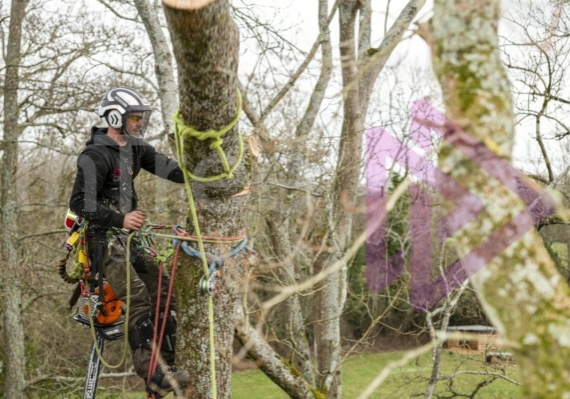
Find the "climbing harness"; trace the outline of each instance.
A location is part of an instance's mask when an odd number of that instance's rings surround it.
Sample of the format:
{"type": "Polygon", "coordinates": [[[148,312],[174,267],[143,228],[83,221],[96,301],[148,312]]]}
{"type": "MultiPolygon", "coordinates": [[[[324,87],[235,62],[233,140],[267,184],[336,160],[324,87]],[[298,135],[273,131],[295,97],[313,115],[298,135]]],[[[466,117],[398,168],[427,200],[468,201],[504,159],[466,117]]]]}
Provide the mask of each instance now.
{"type": "MultiPolygon", "coordinates": [[[[59,262],[59,273],[67,283],[77,283],[77,287],[70,304],[71,308],[77,304],[77,312],[73,318],[82,326],[91,329],[93,340],[90,353],[83,394],[83,399],[94,399],[97,387],[100,370],[103,365],[111,369],[120,367],[124,363],[128,349],[128,343],[125,339],[122,358],[116,365],[107,364],[103,357],[105,341],[114,341],[124,338],[125,334],[120,327],[122,324],[129,325],[130,295],[131,251],[132,245],[152,256],[156,256],[157,252],[150,247],[154,234],[147,231],[133,232],[128,235],[125,246],[126,254],[126,305],[123,310],[123,303],[116,295],[105,279],[98,279],[102,274],[102,269],[97,264],[101,259],[96,259],[103,254],[96,255],[93,263],[89,264],[85,245],[79,245],[85,241],[86,225],[80,230],[74,225],[64,246],[68,251],[67,257],[59,262]],[[70,254],[74,254],[74,259],[78,258],[77,251],[83,251],[81,267],[83,274],[77,278],[71,278],[66,269],[66,261],[70,258],[70,254]],[[96,284],[91,290],[95,279],[96,284]],[[74,235],[79,232],[79,236],[74,235]]],[[[158,294],[154,328],[150,370],[153,374],[158,364],[158,352],[154,350],[161,347],[167,323],[163,322],[158,332],[161,302],[158,294]]],[[[96,241],[98,249],[102,247],[102,242],[107,242],[113,235],[126,232],[111,229],[105,234],[97,235],[96,241]]],[[[168,291],[164,314],[169,314],[170,300],[172,295],[176,264],[175,260],[171,273],[171,279],[168,291]]],[[[159,288],[162,284],[163,263],[159,262],[159,288]]],[[[153,398],[155,393],[149,392],[149,397],[153,398]]],[[[173,239],[172,234],[167,237],[173,239]]],[[[74,270],[78,268],[76,263],[74,270]]]]}
{"type": "Polygon", "coordinates": [[[65,227],[70,231],[64,246],[68,252],[65,258],[59,261],[58,272],[64,281],[71,284],[76,284],[76,288],[69,302],[70,308],[78,304],[74,319],[84,327],[91,329],[93,340],[91,347],[83,393],[83,399],[94,399],[97,387],[100,370],[102,365],[111,368],[118,368],[124,361],[126,354],[126,345],[121,361],[116,365],[110,365],[102,357],[106,341],[114,341],[124,338],[124,333],[119,326],[124,323],[122,305],[122,301],[116,296],[111,287],[105,280],[99,278],[98,285],[94,287],[94,281],[91,277],[93,271],[88,259],[86,241],[87,223],[68,209],[65,221],[65,227]],[[68,274],[65,263],[73,255],[74,266],[72,271],[68,274]],[[91,290],[87,288],[87,283],[94,288],[91,290]]]}

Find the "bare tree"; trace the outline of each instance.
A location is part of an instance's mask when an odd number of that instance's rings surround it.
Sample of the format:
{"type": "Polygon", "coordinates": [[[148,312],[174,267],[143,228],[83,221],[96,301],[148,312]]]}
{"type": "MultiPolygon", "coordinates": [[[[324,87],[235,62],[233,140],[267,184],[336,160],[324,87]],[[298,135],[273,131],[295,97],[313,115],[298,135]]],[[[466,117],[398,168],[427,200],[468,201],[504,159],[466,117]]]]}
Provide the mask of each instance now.
{"type": "MultiPolygon", "coordinates": [[[[356,204],[361,161],[353,154],[361,154],[364,129],[364,118],[370,96],[372,86],[391,52],[404,35],[407,28],[423,5],[423,1],[409,1],[385,36],[379,47],[374,49],[367,34],[370,28],[370,2],[344,1],[339,8],[341,66],[343,86],[343,121],[336,164],[329,201],[331,205],[327,218],[326,246],[330,249],[330,256],[317,259],[315,266],[316,273],[334,264],[351,242],[353,214],[345,204],[356,204]],[[360,14],[360,24],[357,29],[356,19],[360,14]],[[362,37],[356,37],[357,30],[362,37]]],[[[346,294],[346,266],[331,274],[321,283],[315,299],[316,341],[320,349],[317,361],[318,378],[317,388],[328,391],[328,397],[335,398],[342,396],[340,380],[340,353],[341,346],[339,324],[340,311],[344,306],[346,294]]]]}
{"type": "Polygon", "coordinates": [[[6,53],[6,70],[3,88],[4,100],[3,115],[4,113],[2,157],[2,194],[1,198],[2,218],[1,250],[2,254],[2,293],[4,333],[6,360],[6,381],[5,398],[24,398],[25,372],[25,358],[24,333],[21,310],[22,302],[21,280],[20,273],[19,245],[17,233],[18,229],[17,196],[16,174],[18,163],[18,140],[23,130],[19,122],[18,93],[20,81],[22,25],[26,14],[27,0],[11,2],[10,21],[6,53]]]}
{"type": "Polygon", "coordinates": [[[568,5],[561,2],[536,2],[516,1],[516,7],[511,7],[505,18],[509,28],[505,28],[506,33],[501,36],[501,50],[512,85],[513,103],[519,137],[524,142],[536,143],[538,152],[534,146],[526,153],[516,159],[527,172],[537,173],[531,169],[533,162],[537,162],[536,167],[540,167],[540,173],[546,172],[546,180],[550,183],[556,179],[559,171],[566,169],[560,166],[560,161],[565,162],[555,150],[568,135],[569,128],[566,116],[570,101],[563,91],[567,82],[566,65],[568,61],[568,42],[565,37],[568,27],[568,5]],[[533,154],[540,154],[539,158],[533,154]]]}

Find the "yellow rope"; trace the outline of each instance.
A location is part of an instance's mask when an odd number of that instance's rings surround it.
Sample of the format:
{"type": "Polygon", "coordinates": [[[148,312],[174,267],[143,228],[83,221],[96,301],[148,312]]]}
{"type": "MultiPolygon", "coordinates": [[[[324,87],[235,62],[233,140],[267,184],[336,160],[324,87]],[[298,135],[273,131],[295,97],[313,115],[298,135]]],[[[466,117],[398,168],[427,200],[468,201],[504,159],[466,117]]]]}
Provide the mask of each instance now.
{"type": "Polygon", "coordinates": [[[241,113],[242,103],[241,92],[237,91],[238,100],[236,117],[227,125],[218,130],[199,131],[190,126],[184,124],[179,111],[173,117],[175,124],[175,134],[178,159],[182,168],[188,175],[193,180],[201,182],[212,182],[225,178],[232,179],[234,172],[240,164],[243,158],[244,150],[244,146],[242,136],[238,133],[238,140],[239,150],[238,157],[234,165],[230,166],[225,153],[222,148],[223,136],[236,125],[239,120],[241,113]],[[200,141],[211,140],[209,148],[216,151],[222,163],[225,172],[219,175],[205,177],[200,177],[195,175],[190,172],[183,161],[183,156],[182,151],[183,145],[183,141],[189,137],[194,138],[200,141]]]}
{"type": "MultiPolygon", "coordinates": [[[[239,143],[239,154],[236,163],[230,167],[225,154],[221,146],[223,142],[222,136],[233,128],[237,123],[241,113],[242,101],[240,93],[238,89],[238,107],[235,118],[227,125],[218,131],[212,130],[204,132],[200,132],[189,126],[184,125],[179,113],[173,117],[176,125],[175,134],[178,159],[180,163],[183,172],[191,215],[199,250],[206,279],[208,279],[210,274],[201,232],[198,219],[196,207],[192,191],[191,180],[202,182],[210,182],[220,180],[224,178],[233,179],[233,173],[237,168],[241,162],[243,157],[243,142],[241,137],[238,133],[239,143]],[[226,172],[215,176],[205,177],[199,177],[192,174],[183,162],[183,140],[189,136],[202,141],[209,139],[213,140],[209,148],[217,151],[225,171],[226,172]]],[[[213,297],[208,295],[209,342],[210,348],[210,367],[212,390],[212,398],[217,399],[217,391],[215,359],[214,318],[213,297]]]]}

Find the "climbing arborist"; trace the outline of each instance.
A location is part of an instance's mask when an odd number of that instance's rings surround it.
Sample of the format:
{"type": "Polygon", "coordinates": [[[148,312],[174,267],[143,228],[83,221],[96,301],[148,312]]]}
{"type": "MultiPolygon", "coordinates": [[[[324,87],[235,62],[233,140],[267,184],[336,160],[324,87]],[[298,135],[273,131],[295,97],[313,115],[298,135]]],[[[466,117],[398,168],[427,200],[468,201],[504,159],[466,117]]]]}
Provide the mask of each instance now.
{"type": "Polygon", "coordinates": [[[130,291],[128,331],[128,339],[132,350],[133,362],[137,374],[145,380],[149,392],[160,398],[174,389],[173,381],[182,386],[187,385],[189,377],[188,371],[175,369],[176,317],[176,300],[171,295],[169,309],[163,308],[168,302],[169,275],[164,271],[159,288],[159,268],[152,257],[139,245],[133,244],[126,249],[127,240],[130,233],[141,229],[145,222],[145,213],[137,208],[138,199],[133,182],[142,168],[160,177],[178,183],[184,183],[183,173],[177,162],[160,153],[143,139],[152,109],[139,93],[131,88],[117,87],[109,90],[104,96],[98,109],[98,114],[106,123],[107,127],[94,126],[91,130],[91,136],[77,160],[77,173],[69,205],[71,210],[87,221],[87,248],[92,270],[91,284],[97,284],[103,277],[123,303],[127,303],[127,296],[130,291]],[[153,374],[149,376],[154,332],[154,317],[157,300],[161,303],[158,330],[166,322],[160,354],[166,367],[157,367],[153,374]],[[130,267],[127,271],[126,254],[130,253],[130,267]],[[130,290],[126,289],[129,276],[130,290]]]}

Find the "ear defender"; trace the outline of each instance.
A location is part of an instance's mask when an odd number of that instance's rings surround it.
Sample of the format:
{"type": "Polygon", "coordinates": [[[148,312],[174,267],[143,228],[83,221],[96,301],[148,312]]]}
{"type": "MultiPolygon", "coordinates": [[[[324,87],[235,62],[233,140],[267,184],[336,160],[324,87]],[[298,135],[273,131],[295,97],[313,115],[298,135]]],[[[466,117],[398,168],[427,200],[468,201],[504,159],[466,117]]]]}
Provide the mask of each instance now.
{"type": "Polygon", "coordinates": [[[105,118],[109,126],[115,129],[119,129],[123,126],[122,119],[122,114],[117,110],[110,110],[107,114],[105,118]]]}

